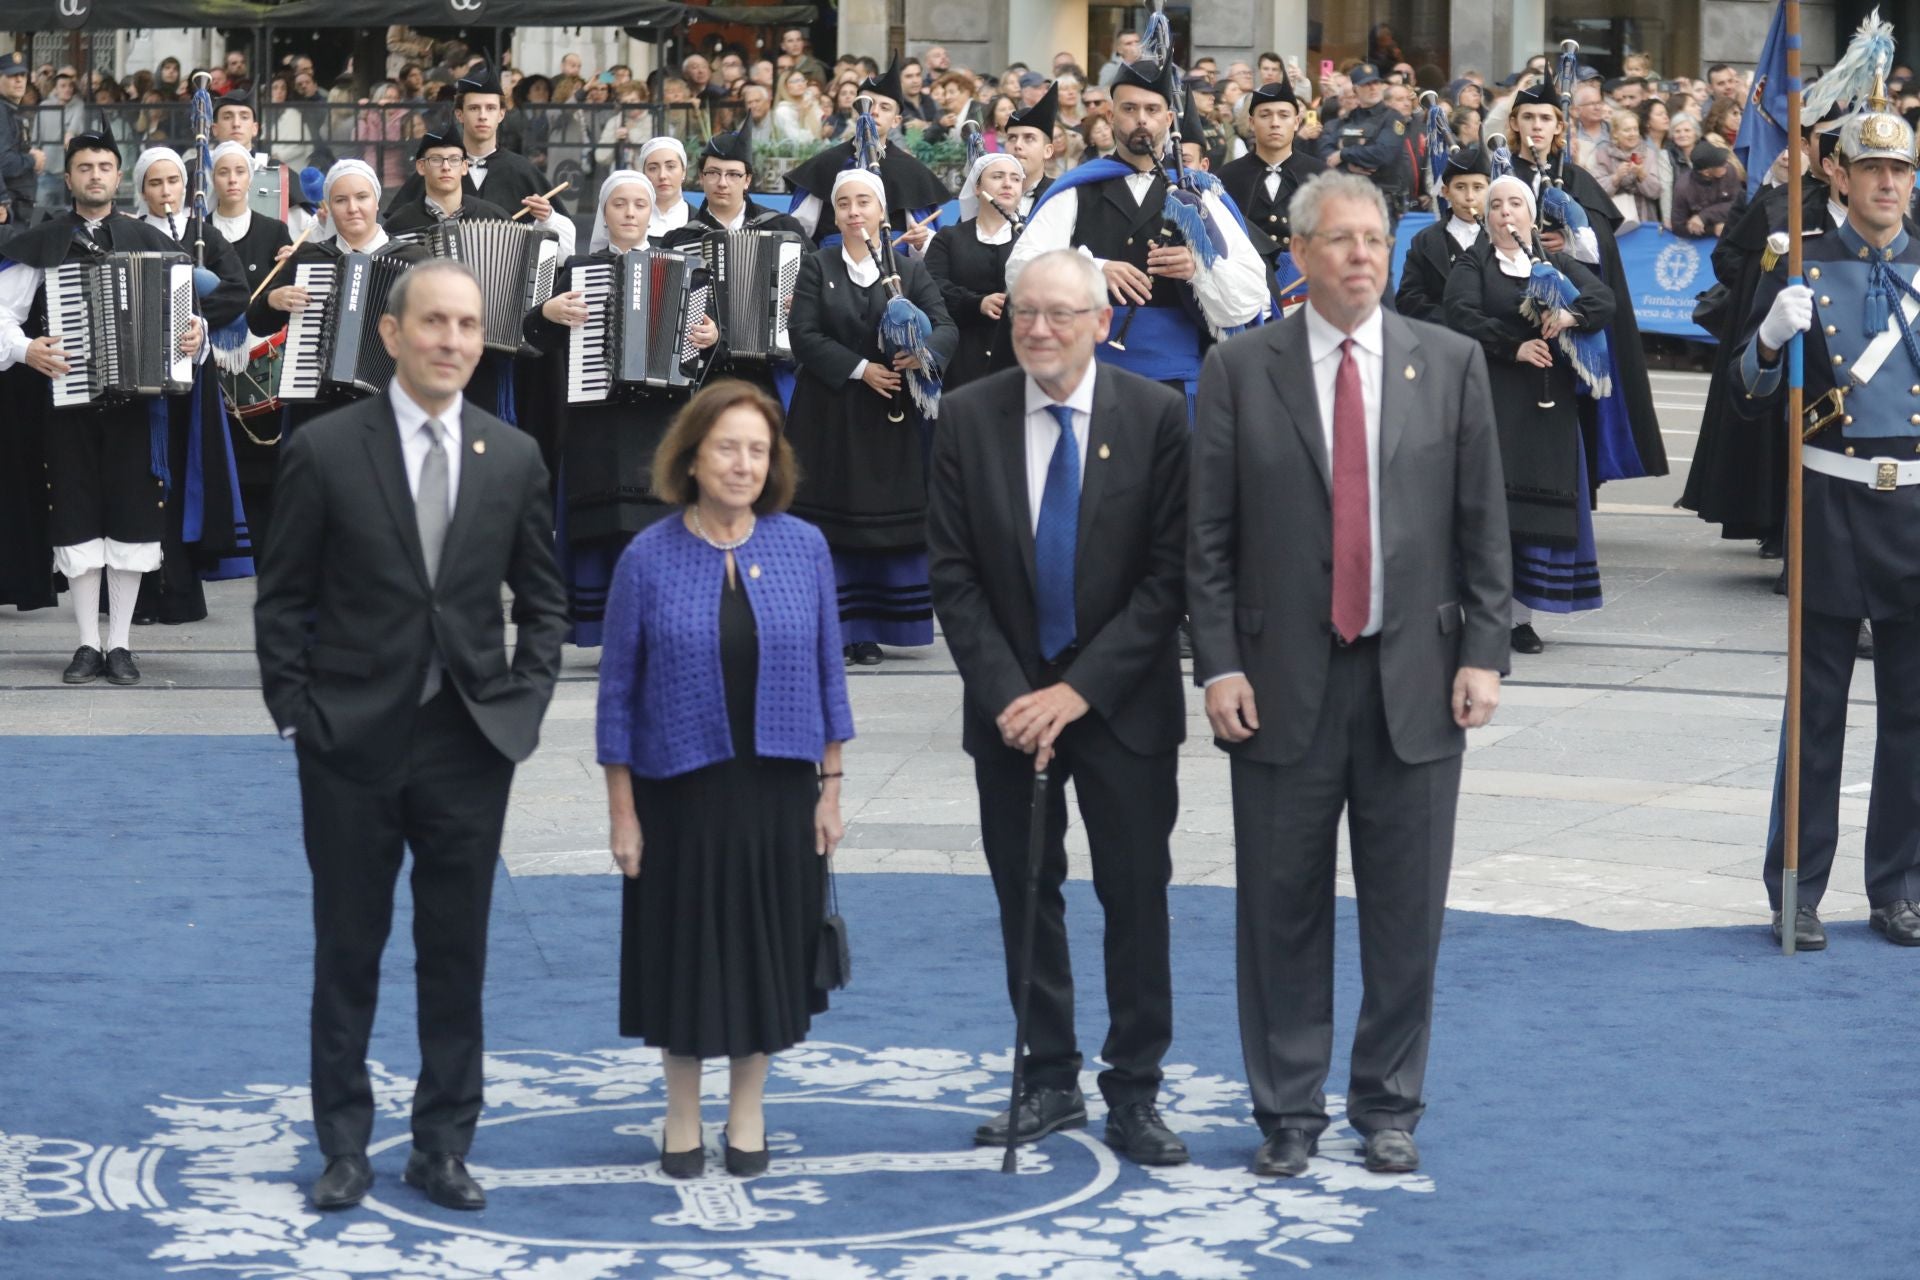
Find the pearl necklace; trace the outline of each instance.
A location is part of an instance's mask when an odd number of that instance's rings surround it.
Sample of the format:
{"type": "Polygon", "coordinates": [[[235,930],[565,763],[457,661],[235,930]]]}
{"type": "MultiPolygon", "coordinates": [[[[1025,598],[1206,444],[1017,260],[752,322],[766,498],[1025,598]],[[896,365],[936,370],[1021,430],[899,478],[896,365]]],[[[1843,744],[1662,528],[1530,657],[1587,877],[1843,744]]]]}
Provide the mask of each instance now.
{"type": "Polygon", "coordinates": [[[703,541],[715,549],[725,552],[734,550],[745,544],[752,537],[757,525],[757,516],[752,517],[746,533],[737,539],[726,542],[719,541],[708,534],[704,528],[697,506],[689,508],[694,533],[703,541]]]}

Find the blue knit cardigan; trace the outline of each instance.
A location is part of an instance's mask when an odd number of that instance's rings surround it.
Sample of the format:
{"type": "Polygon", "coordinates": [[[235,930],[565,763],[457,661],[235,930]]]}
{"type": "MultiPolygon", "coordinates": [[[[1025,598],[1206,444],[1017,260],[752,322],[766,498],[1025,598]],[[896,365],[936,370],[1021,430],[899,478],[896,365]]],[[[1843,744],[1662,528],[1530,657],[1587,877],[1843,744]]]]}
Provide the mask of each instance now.
{"type": "MultiPolygon", "coordinates": [[[[632,539],[615,568],[605,620],[598,698],[597,750],[602,765],[626,765],[638,776],[655,779],[677,776],[733,757],[720,654],[719,614],[726,556],[691,533],[679,517],[657,521],[632,539]]],[[[821,761],[826,743],[854,737],[842,660],[836,579],[829,549],[819,530],[794,516],[777,514],[761,517],[750,539],[733,554],[759,632],[754,744],[758,756],[821,761]]]]}

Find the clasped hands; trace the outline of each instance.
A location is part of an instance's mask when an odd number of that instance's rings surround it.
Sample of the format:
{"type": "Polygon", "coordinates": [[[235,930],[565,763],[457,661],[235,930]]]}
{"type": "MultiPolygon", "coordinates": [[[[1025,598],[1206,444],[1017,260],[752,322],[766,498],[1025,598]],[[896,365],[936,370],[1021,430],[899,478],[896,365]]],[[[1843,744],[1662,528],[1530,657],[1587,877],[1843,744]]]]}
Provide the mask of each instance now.
{"type": "Polygon", "coordinates": [[[869,359],[859,379],[878,395],[888,399],[900,390],[902,384],[902,376],[905,371],[917,370],[922,367],[918,359],[909,352],[899,352],[892,357],[891,369],[869,359]]]}
{"type": "Polygon", "coordinates": [[[1068,684],[1061,682],[1031,692],[1013,700],[995,720],[1006,746],[1035,756],[1035,772],[1045,770],[1053,757],[1056,741],[1067,726],[1085,715],[1090,709],[1088,702],[1068,684]]]}

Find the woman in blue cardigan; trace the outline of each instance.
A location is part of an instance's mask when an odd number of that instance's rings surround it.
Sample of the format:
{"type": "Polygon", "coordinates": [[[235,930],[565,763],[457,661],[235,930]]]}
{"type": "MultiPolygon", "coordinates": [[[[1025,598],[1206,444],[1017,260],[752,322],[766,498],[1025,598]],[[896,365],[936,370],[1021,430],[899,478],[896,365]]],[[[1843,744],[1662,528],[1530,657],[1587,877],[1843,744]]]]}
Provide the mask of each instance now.
{"type": "Polygon", "coordinates": [[[659,1149],[670,1177],[698,1177],[706,1165],[699,1106],[702,1059],[725,1056],[732,1062],[724,1161],[730,1173],[749,1177],[767,1169],[763,1094],[769,1055],[801,1041],[827,998],[813,986],[812,966],[824,907],[825,861],[844,832],[839,809],[842,743],[854,736],[843,671],[834,568],[826,542],[817,529],[783,512],[794,492],[797,468],[777,403],[753,385],[728,379],[703,389],[678,415],[654,457],[652,492],[684,509],[635,536],[616,565],[607,611],[600,672],[597,741],[609,788],[612,852],[624,875],[620,1032],[662,1048],[669,1103],[659,1149]]]}

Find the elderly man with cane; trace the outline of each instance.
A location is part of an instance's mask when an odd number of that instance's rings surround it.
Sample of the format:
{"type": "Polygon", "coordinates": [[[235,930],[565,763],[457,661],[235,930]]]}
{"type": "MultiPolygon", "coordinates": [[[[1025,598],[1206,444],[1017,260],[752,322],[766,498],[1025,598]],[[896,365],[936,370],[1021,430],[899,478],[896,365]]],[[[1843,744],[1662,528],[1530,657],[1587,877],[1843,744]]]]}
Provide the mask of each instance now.
{"type": "Polygon", "coordinates": [[[1018,369],[1001,370],[944,398],[929,483],[928,543],[934,604],[965,685],[964,747],[974,759],[985,851],[998,900],[1013,999],[1027,987],[1032,1044],[1021,1066],[1028,1085],[1011,1109],[978,1128],[977,1144],[1023,1143],[1088,1122],[1073,1023],[1073,993],[1065,927],[1065,781],[1072,779],[1090,840],[1094,884],[1105,911],[1105,970],[1110,1022],[1099,1085],[1107,1104],[1106,1141],[1142,1165],[1180,1164],[1190,1157],[1154,1107],[1172,1027],[1167,890],[1171,872],[1169,840],[1177,810],[1176,753],[1186,729],[1176,631],[1182,615],[1187,437],[1184,399],[1177,391],[1093,359],[1113,320],[1100,270],[1081,254],[1064,249],[1035,258],[1014,287],[1008,309],[1018,369]],[[1036,797],[1044,806],[1043,839],[1029,851],[1029,821],[1036,797]],[[1055,785],[1035,789],[1037,771],[1046,771],[1055,785]]]}

